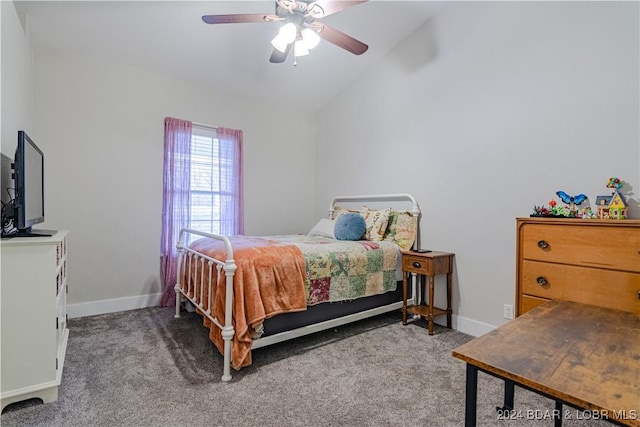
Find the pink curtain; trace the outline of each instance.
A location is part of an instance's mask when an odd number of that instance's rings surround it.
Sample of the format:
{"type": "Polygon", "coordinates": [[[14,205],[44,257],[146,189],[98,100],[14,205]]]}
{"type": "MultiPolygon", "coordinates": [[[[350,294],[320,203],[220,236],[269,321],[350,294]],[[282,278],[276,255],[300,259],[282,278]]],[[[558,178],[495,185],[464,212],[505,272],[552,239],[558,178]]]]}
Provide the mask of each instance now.
{"type": "Polygon", "coordinates": [[[160,306],[169,306],[175,303],[175,294],[174,287],[176,283],[177,257],[176,246],[180,229],[189,225],[190,184],[190,148],[192,129],[192,122],[173,118],[165,118],[163,189],[162,226],[161,237],[161,267],[163,276],[164,288],[160,306]]]}
{"type": "Polygon", "coordinates": [[[242,167],[243,161],[242,156],[243,134],[241,130],[230,129],[219,127],[217,130],[217,135],[220,142],[219,145],[221,163],[226,163],[226,167],[221,166],[219,169],[220,179],[220,208],[221,228],[220,233],[224,235],[244,234],[243,197],[243,172],[242,167]]]}

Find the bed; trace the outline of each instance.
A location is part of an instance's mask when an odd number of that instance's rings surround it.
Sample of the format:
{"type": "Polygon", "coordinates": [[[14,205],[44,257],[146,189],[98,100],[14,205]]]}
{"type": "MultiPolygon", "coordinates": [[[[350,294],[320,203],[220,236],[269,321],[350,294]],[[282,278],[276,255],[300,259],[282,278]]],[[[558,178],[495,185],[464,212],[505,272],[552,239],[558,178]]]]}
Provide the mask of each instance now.
{"type": "Polygon", "coordinates": [[[401,251],[418,246],[420,207],[412,195],[403,193],[363,196],[337,196],[330,202],[328,218],[322,218],[307,234],[268,236],[223,236],[187,229],[181,229],[177,245],[178,257],[175,317],[179,318],[183,303],[190,304],[203,318],[203,324],[210,330],[209,337],[224,357],[222,381],[231,381],[231,367],[237,370],[251,364],[251,350],[402,308],[402,286],[401,251]],[[344,224],[353,219],[366,225],[361,238],[353,238],[345,234],[344,224]]]}

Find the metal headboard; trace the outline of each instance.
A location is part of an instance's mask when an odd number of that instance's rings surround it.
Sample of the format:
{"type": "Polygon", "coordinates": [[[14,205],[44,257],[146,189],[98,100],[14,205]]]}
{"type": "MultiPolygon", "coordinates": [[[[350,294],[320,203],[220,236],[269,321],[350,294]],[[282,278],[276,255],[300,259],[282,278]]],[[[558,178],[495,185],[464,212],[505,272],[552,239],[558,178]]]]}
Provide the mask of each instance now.
{"type": "Polygon", "coordinates": [[[365,195],[345,196],[337,196],[332,199],[328,210],[329,218],[333,218],[334,206],[340,202],[354,203],[355,202],[410,202],[412,205],[411,209],[406,210],[413,216],[417,218],[418,225],[413,246],[415,248],[419,248],[420,228],[420,219],[421,211],[417,201],[411,194],[405,193],[394,193],[390,194],[365,195]]]}

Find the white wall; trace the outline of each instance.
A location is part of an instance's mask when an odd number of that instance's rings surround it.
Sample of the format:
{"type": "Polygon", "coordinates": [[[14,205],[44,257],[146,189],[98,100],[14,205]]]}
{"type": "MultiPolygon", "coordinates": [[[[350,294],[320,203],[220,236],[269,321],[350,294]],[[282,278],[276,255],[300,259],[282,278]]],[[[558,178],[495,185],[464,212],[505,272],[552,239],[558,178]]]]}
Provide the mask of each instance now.
{"type": "Polygon", "coordinates": [[[529,215],[534,205],[546,204],[559,189],[571,194],[586,193],[593,202],[597,195],[610,194],[605,184],[612,175],[627,181],[633,218],[640,217],[638,203],[640,184],[639,113],[639,26],[638,2],[450,2],[448,6],[409,38],[381,63],[318,113],[316,215],[324,214],[324,203],[333,193],[410,192],[418,199],[423,211],[421,235],[422,247],[456,252],[454,283],[454,311],[458,328],[474,334],[503,323],[503,304],[515,304],[515,217],[529,215]]]}
{"type": "Polygon", "coordinates": [[[14,152],[17,145],[17,130],[33,128],[33,56],[27,28],[11,1],[0,1],[1,35],[0,33],[1,45],[0,49],[1,55],[0,90],[1,98],[0,123],[1,127],[0,140],[2,153],[13,158],[14,152]]]}
{"type": "Polygon", "coordinates": [[[245,231],[249,234],[297,233],[311,227],[313,197],[308,189],[313,187],[313,143],[315,136],[311,114],[300,111],[289,111],[284,106],[207,89],[141,70],[50,50],[36,50],[35,92],[37,101],[35,109],[37,142],[46,155],[46,222],[42,228],[70,229],[69,266],[70,289],[68,298],[72,316],[147,305],[160,293],[159,264],[164,118],[168,116],[244,130],[245,155],[245,231]],[[280,119],[286,115],[289,121],[285,127],[280,119]],[[290,214],[283,216],[285,206],[290,214]]]}

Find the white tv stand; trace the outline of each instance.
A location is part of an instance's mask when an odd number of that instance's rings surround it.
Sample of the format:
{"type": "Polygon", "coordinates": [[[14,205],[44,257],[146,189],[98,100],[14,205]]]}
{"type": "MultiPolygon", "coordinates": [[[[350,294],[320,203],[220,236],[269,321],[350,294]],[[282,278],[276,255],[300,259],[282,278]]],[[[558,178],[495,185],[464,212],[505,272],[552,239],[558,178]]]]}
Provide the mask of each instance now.
{"type": "Polygon", "coordinates": [[[66,304],[67,286],[67,230],[58,230],[52,237],[16,237],[2,240],[0,248],[1,268],[1,343],[0,394],[2,409],[12,403],[32,398],[39,398],[48,403],[56,400],[62,375],[68,336],[66,304]]]}

